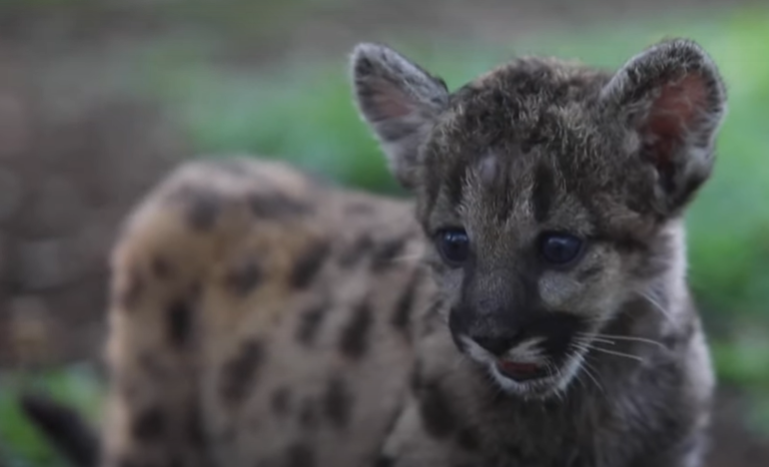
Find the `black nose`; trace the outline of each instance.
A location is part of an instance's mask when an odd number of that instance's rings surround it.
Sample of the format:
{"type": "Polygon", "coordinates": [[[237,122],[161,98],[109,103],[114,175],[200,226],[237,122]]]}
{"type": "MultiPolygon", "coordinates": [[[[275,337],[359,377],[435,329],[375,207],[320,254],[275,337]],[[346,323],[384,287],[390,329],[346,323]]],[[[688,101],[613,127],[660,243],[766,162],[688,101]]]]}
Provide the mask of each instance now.
{"type": "Polygon", "coordinates": [[[472,339],[479,345],[488,351],[495,355],[500,356],[513,347],[517,339],[517,335],[500,335],[496,336],[477,336],[472,339]]]}

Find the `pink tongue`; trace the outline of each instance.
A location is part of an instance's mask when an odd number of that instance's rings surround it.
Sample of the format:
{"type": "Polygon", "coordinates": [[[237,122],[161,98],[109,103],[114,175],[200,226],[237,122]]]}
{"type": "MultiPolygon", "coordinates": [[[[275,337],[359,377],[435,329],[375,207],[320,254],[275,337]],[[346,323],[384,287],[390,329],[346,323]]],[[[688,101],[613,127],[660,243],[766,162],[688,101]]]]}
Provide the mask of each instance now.
{"type": "Polygon", "coordinates": [[[531,373],[535,372],[539,369],[538,365],[531,363],[520,363],[505,361],[500,361],[499,364],[500,367],[503,371],[513,373],[531,373]]]}

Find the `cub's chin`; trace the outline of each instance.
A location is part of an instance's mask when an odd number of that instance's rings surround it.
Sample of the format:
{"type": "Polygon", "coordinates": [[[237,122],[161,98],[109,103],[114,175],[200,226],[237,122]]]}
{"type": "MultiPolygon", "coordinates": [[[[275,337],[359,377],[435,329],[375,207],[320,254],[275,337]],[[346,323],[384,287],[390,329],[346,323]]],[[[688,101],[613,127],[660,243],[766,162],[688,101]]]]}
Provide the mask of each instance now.
{"type": "Polygon", "coordinates": [[[463,351],[473,360],[485,368],[493,380],[505,393],[526,399],[545,399],[561,396],[576,378],[584,361],[584,352],[582,348],[575,348],[559,359],[535,353],[535,356],[517,355],[511,352],[500,357],[493,355],[478,345],[470,339],[461,338],[463,351]]]}

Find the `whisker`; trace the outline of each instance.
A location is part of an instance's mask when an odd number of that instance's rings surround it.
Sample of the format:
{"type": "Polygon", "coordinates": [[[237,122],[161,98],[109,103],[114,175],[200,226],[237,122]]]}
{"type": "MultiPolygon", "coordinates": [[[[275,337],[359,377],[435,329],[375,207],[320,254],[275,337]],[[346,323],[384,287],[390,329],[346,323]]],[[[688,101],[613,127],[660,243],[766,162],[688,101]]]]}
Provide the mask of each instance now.
{"type": "Polygon", "coordinates": [[[579,343],[575,345],[581,345],[583,350],[592,350],[606,354],[622,357],[634,360],[643,363],[644,359],[635,355],[625,353],[621,352],[604,349],[584,343],[579,343]]]}
{"type": "Polygon", "coordinates": [[[581,377],[581,372],[577,371],[579,372],[575,373],[575,378],[582,388],[586,390],[587,391],[588,390],[588,386],[581,377]]]}
{"type": "Polygon", "coordinates": [[[588,390],[588,385],[582,379],[580,374],[580,370],[584,361],[584,356],[580,353],[578,349],[570,345],[567,351],[567,361],[572,360],[578,361],[578,368],[574,375],[574,376],[580,384],[585,390],[588,390]]]}
{"type": "MultiPolygon", "coordinates": [[[[603,340],[593,339],[599,342],[603,342],[608,343],[607,341],[610,339],[626,341],[646,343],[659,346],[663,348],[667,348],[663,343],[650,339],[638,337],[603,334],[597,334],[592,335],[601,339],[603,340]]],[[[586,333],[578,333],[578,335],[586,337],[590,337],[591,335],[586,333]]]]}
{"type": "Polygon", "coordinates": [[[585,372],[587,376],[591,379],[602,393],[606,395],[605,389],[603,387],[599,382],[597,376],[592,373],[592,371],[598,371],[593,367],[585,360],[582,363],[583,367],[582,368],[585,372]]]}
{"type": "Polygon", "coordinates": [[[582,334],[578,334],[594,342],[596,342],[605,343],[611,345],[616,345],[616,342],[613,341],[603,337],[600,337],[596,335],[582,334]]]}
{"type": "Polygon", "coordinates": [[[648,292],[643,290],[639,290],[635,292],[647,301],[658,311],[671,323],[674,323],[672,316],[668,310],[663,307],[655,296],[648,292]]]}
{"type": "MultiPolygon", "coordinates": [[[[548,373],[552,372],[556,378],[556,379],[560,379],[561,373],[560,369],[559,369],[552,364],[547,361],[545,365],[548,373]]],[[[564,395],[561,390],[562,389],[555,387],[555,394],[561,402],[565,401],[564,395]]]]}

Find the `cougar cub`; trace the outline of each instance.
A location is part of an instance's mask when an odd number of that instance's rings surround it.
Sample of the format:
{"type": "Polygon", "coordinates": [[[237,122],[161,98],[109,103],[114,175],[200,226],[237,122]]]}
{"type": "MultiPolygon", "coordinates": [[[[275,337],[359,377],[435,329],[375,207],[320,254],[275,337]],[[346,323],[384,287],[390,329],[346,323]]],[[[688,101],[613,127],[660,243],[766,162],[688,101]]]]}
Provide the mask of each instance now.
{"type": "MultiPolygon", "coordinates": [[[[111,378],[100,465],[107,467],[227,466],[344,467],[697,467],[702,462],[714,380],[702,328],[687,288],[683,212],[712,171],[715,137],[725,110],[725,90],[715,65],[701,48],[689,40],[669,40],[643,51],[613,73],[551,59],[520,57],[451,92],[437,78],[386,46],[361,43],[352,54],[352,78],[358,107],[382,145],[396,179],[413,193],[413,203],[330,187],[280,163],[244,159],[188,163],[169,176],[134,211],[114,252],[108,354],[111,378]]],[[[39,421],[59,413],[29,399],[26,408],[39,421]]]]}

